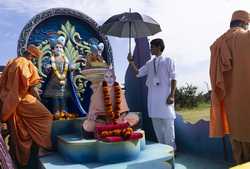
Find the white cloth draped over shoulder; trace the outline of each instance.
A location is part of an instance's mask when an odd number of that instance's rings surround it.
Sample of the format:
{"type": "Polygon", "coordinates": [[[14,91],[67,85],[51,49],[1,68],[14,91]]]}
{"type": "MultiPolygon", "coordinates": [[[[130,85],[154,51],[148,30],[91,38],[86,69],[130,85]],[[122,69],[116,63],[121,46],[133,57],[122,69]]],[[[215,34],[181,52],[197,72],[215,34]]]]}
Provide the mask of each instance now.
{"type": "Polygon", "coordinates": [[[139,69],[139,74],[138,72],[137,77],[140,77],[147,76],[146,84],[148,88],[148,109],[149,117],[154,118],[171,119],[175,119],[176,117],[174,108],[174,104],[168,105],[167,106],[166,101],[171,91],[171,80],[175,80],[176,78],[175,65],[174,61],[170,58],[168,57],[159,56],[151,59],[143,66],[139,69]]]}

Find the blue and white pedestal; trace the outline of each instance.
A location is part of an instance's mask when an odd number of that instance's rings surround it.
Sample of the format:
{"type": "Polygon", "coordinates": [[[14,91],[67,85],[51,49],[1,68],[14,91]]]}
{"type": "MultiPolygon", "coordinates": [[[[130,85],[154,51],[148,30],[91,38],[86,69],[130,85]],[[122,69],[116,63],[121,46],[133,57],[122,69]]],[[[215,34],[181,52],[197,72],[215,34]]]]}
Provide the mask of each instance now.
{"type": "Polygon", "coordinates": [[[104,163],[116,163],[120,162],[129,161],[135,159],[139,156],[140,152],[145,149],[145,136],[143,130],[139,130],[136,132],[141,132],[144,136],[140,139],[136,140],[132,140],[117,142],[105,142],[94,139],[90,140],[85,139],[78,135],[71,134],[58,136],[57,143],[57,150],[62,156],[65,160],[74,163],[99,162],[104,163]]]}
{"type": "Polygon", "coordinates": [[[116,142],[109,143],[96,140],[95,139],[91,140],[84,139],[81,129],[81,125],[85,118],[74,119],[76,120],[62,121],[58,121],[53,123],[52,138],[54,144],[58,151],[53,154],[40,158],[40,168],[43,169],[164,169],[174,169],[174,152],[172,147],[167,145],[159,144],[154,144],[146,145],[145,140],[145,135],[143,130],[137,130],[137,132],[141,132],[144,136],[139,140],[116,142]],[[73,133],[75,134],[68,134],[73,133]]]}
{"type": "Polygon", "coordinates": [[[173,169],[174,167],[174,159],[173,148],[167,145],[159,144],[149,144],[151,145],[146,145],[145,149],[139,153],[138,157],[135,159],[129,161],[117,163],[110,163],[94,162],[90,162],[74,163],[67,161],[58,153],[53,154],[42,158],[40,158],[40,168],[43,169],[173,169]]]}

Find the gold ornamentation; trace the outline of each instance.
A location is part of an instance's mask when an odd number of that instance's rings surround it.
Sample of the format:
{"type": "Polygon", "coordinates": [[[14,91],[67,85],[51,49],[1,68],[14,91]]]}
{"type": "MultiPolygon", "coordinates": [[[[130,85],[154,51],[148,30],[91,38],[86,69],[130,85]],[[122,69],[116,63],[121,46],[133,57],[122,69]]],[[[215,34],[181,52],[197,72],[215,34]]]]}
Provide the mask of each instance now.
{"type": "Polygon", "coordinates": [[[69,120],[74,119],[79,116],[77,115],[79,114],[74,113],[64,112],[58,112],[53,115],[54,120],[69,120]]]}
{"type": "Polygon", "coordinates": [[[69,62],[67,58],[65,56],[64,59],[65,61],[62,75],[58,70],[55,62],[55,57],[53,56],[51,56],[52,68],[55,74],[59,81],[60,85],[65,85],[66,81],[66,77],[68,70],[69,63],[67,62],[69,62]]]}

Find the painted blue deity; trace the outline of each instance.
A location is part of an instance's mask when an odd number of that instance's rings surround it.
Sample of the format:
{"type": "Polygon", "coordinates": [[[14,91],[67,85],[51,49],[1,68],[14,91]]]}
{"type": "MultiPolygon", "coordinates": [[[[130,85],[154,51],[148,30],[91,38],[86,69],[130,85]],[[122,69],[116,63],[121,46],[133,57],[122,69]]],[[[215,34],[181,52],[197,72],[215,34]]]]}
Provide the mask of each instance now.
{"type": "Polygon", "coordinates": [[[72,71],[76,70],[76,64],[70,64],[68,59],[65,55],[64,52],[65,38],[61,35],[56,41],[56,43],[52,44],[51,43],[52,54],[50,58],[50,62],[46,64],[43,65],[45,70],[45,73],[49,76],[47,84],[44,90],[43,97],[44,99],[49,100],[52,104],[52,112],[53,114],[57,114],[62,112],[66,113],[70,110],[68,110],[68,106],[67,104],[71,102],[69,100],[72,94],[71,91],[69,84],[69,80],[67,77],[72,71]]]}

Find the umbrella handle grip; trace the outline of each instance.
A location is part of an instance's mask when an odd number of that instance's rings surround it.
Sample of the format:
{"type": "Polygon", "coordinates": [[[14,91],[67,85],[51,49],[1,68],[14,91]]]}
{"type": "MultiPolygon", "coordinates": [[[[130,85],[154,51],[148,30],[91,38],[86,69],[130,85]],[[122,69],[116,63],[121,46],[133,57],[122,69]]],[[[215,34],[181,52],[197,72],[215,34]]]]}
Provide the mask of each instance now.
{"type": "Polygon", "coordinates": [[[127,59],[129,62],[134,61],[133,57],[131,53],[132,52],[129,52],[127,58],[127,59]]]}

